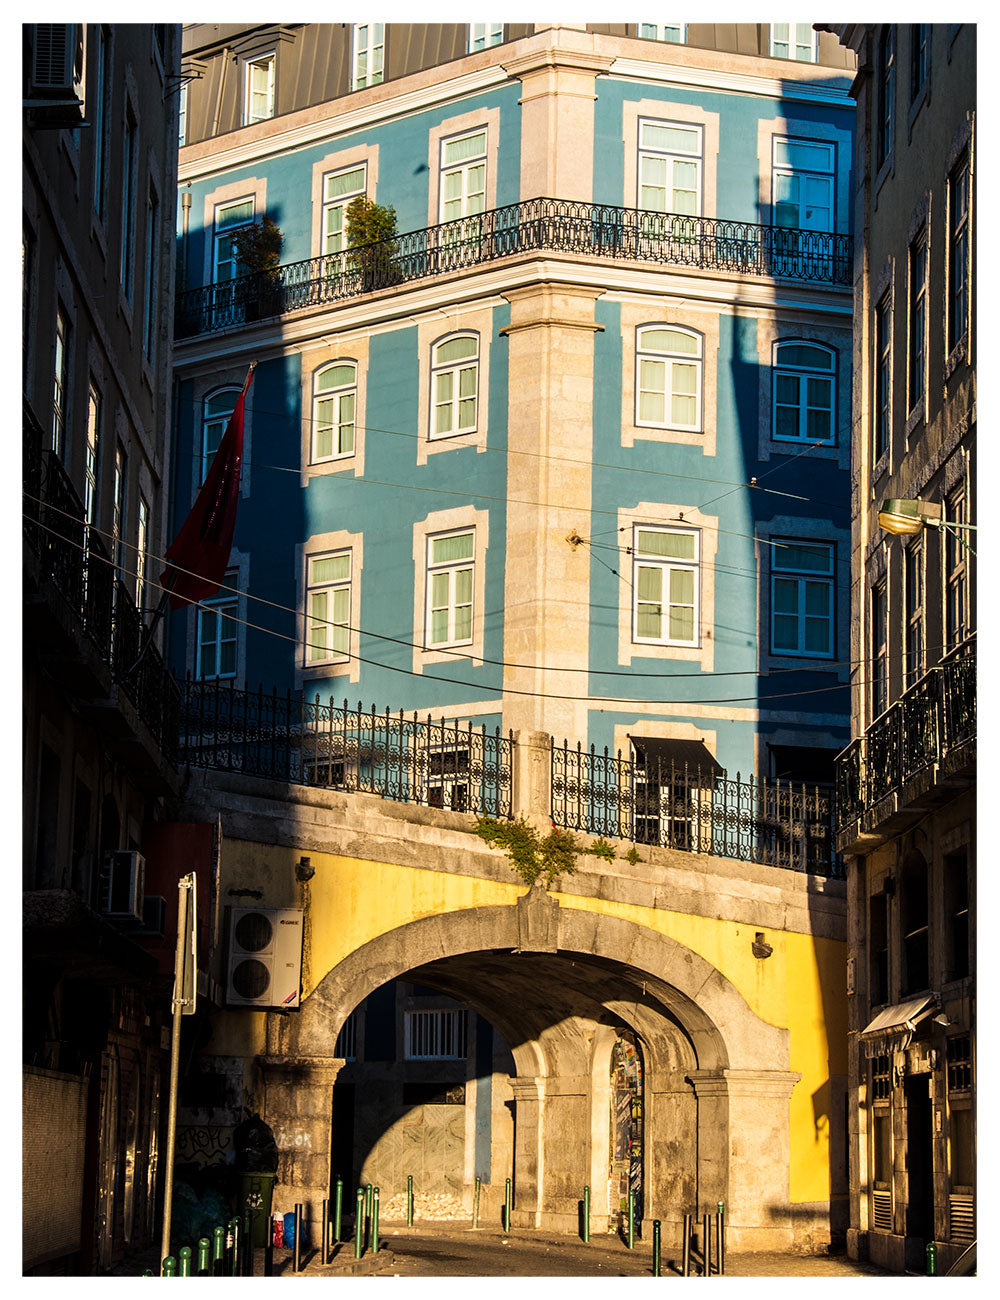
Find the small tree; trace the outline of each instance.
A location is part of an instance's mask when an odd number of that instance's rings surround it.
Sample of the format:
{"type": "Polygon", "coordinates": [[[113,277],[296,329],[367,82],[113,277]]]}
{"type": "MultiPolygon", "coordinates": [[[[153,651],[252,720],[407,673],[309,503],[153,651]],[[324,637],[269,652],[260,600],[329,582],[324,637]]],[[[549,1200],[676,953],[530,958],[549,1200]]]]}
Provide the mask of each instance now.
{"type": "Polygon", "coordinates": [[[357,196],[346,208],[346,229],[349,254],[348,263],[349,269],[361,271],[366,281],[376,285],[395,282],[402,277],[393,262],[394,242],[396,234],[396,213],[394,207],[381,205],[363,196],[357,196]]]}
{"type": "Polygon", "coordinates": [[[280,229],[271,218],[264,216],[260,222],[238,229],[234,236],[234,246],[237,258],[247,269],[247,273],[265,275],[272,280],[276,278],[284,236],[280,229]]]}

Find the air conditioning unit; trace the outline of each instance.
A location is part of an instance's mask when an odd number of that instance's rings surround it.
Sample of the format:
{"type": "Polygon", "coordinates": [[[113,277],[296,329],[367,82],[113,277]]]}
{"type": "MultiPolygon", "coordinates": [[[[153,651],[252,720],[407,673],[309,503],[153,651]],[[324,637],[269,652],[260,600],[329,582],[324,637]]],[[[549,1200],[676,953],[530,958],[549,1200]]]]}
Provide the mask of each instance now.
{"type": "Polygon", "coordinates": [[[233,907],[230,914],[226,1001],[232,1006],[279,1007],[299,1007],[303,932],[303,912],[299,909],[252,908],[233,907]]]}
{"type": "Polygon", "coordinates": [[[84,121],[86,57],[86,25],[78,23],[42,23],[31,25],[31,77],[26,104],[32,111],[32,124],[42,126],[78,126],[84,121]]]}
{"type": "Polygon", "coordinates": [[[104,854],[99,877],[98,900],[99,911],[110,919],[143,922],[145,858],[137,852],[123,851],[111,851],[104,854]]]}

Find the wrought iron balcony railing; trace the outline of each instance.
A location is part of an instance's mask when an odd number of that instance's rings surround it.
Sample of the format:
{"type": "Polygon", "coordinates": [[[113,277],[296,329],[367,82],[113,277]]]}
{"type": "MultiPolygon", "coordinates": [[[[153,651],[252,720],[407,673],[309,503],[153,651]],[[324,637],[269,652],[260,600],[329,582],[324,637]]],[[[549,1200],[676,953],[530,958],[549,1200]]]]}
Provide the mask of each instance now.
{"type": "Polygon", "coordinates": [[[113,559],[96,529],[87,524],[83,505],[57,454],[44,448],[44,433],[29,406],[23,403],[23,535],[25,547],[37,557],[39,578],[52,583],[74,622],[78,642],[88,644],[109,671],[111,681],[130,700],[169,764],[176,761],[178,688],[155,645],[149,645],[139,660],[144,624],[133,599],[115,574],[113,559]]]}
{"type": "Polygon", "coordinates": [[[976,643],[974,634],[925,674],[869,726],[865,734],[850,744],[836,759],[838,830],[846,827],[924,771],[931,768],[976,735],[976,643]]]}
{"type": "Polygon", "coordinates": [[[530,252],[566,253],[600,260],[623,261],[761,277],[773,277],[849,287],[852,276],[852,240],[848,235],[784,228],[724,219],[667,214],[588,203],[536,198],[401,235],[390,240],[284,265],[271,271],[188,290],[177,294],[175,332],[177,339],[237,326],[303,309],[343,301],[433,276],[452,273],[530,252]]]}
{"type": "Polygon", "coordinates": [[[512,736],[478,727],[394,713],[337,705],[297,693],[237,688],[233,682],[192,680],[189,676],[181,685],[180,764],[233,772],[329,789],[371,793],[391,800],[503,818],[512,817],[512,736]]]}
{"type": "Polygon", "coordinates": [[[653,845],[781,867],[831,877],[843,877],[843,867],[833,847],[833,790],[830,786],[739,776],[653,758],[634,759],[566,744],[552,749],[552,819],[556,826],[653,845]]]}

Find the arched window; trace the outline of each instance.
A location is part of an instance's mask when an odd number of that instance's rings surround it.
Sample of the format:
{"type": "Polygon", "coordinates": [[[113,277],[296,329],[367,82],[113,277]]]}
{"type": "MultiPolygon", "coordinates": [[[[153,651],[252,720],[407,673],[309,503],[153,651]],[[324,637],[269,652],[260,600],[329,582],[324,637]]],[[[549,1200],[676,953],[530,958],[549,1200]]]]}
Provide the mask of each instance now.
{"type": "Polygon", "coordinates": [[[239,388],[219,390],[206,396],[203,405],[203,411],[199,484],[204,481],[216,451],[222,439],[239,395],[239,388]]]}
{"type": "Polygon", "coordinates": [[[317,371],[314,377],[310,463],[320,463],[352,455],[355,449],[355,420],[357,393],[357,364],[352,361],[337,361],[317,371]]]}
{"type": "Polygon", "coordinates": [[[774,351],[773,382],[773,436],[775,440],[830,444],[835,443],[835,394],[836,354],[832,349],[816,344],[796,341],[776,343],[774,351]]]}
{"type": "Polygon", "coordinates": [[[431,386],[432,390],[430,438],[435,439],[473,432],[477,429],[479,360],[479,339],[474,333],[447,337],[434,344],[432,349],[431,386]]]}
{"type": "Polygon", "coordinates": [[[639,329],[637,341],[636,424],[642,426],[701,431],[702,427],[703,337],[696,332],[668,325],[651,325],[639,329]]]}

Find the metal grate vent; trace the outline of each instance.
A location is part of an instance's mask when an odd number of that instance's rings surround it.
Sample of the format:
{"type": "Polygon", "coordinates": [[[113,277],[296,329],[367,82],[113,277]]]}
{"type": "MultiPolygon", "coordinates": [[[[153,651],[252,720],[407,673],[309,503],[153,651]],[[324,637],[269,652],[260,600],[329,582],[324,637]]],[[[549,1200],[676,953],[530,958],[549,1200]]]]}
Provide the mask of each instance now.
{"type": "Polygon", "coordinates": [[[949,1236],[952,1243],[971,1244],[975,1239],[975,1215],[974,1196],[965,1194],[950,1194],[949,1199],[949,1236]]]}
{"type": "Polygon", "coordinates": [[[890,1191],[872,1190],[872,1226],[874,1230],[892,1232],[892,1199],[890,1191]]]}

